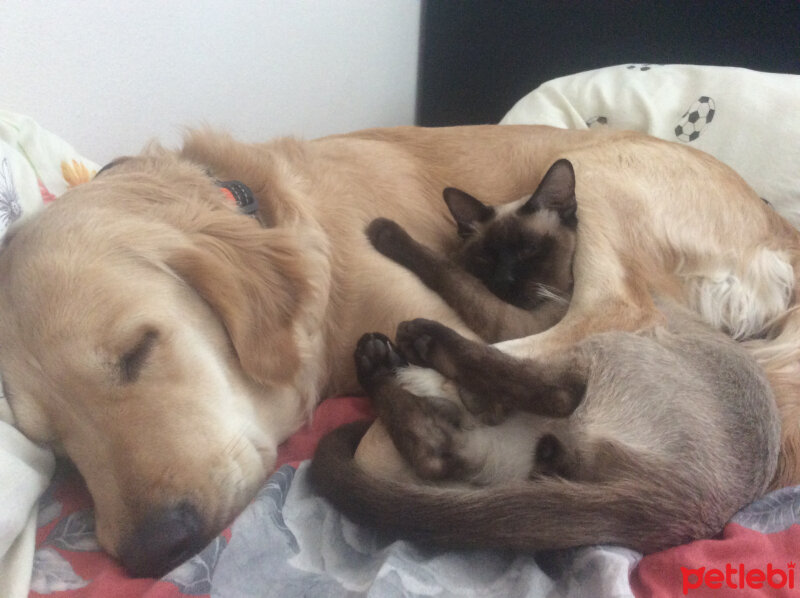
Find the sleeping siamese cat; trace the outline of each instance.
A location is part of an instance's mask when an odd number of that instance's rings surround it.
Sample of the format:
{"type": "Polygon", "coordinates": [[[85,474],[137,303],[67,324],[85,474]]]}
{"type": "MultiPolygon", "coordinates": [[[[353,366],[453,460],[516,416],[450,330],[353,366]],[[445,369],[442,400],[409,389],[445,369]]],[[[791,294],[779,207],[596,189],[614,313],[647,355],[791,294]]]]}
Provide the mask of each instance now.
{"type": "Polygon", "coordinates": [[[438,255],[410,238],[398,224],[386,219],[377,219],[367,227],[367,235],[376,249],[413,272],[429,287],[441,296],[482,339],[491,342],[522,337],[541,331],[555,324],[566,312],[572,287],[572,260],[576,245],[577,209],[574,172],[570,161],[560,160],[549,169],[536,191],[530,196],[499,207],[488,206],[463,191],[449,187],[443,191],[444,200],[455,220],[462,243],[452,259],[438,255]]]}
{"type": "MultiPolygon", "coordinates": [[[[535,360],[516,359],[487,344],[466,338],[437,322],[416,319],[399,325],[395,343],[377,333],[362,338],[354,354],[360,381],[375,402],[378,415],[412,472],[398,480],[368,474],[352,456],[366,428],[361,422],[340,428],[321,440],[310,470],[316,489],[353,520],[387,530],[398,537],[451,547],[505,548],[538,551],[601,543],[621,544],[645,553],[716,534],[737,510],[765,492],[776,468],[779,442],[779,421],[772,393],[763,372],[744,349],[668,299],[654,298],[664,315],[662,325],[634,332],[597,333],[565,351],[535,360]]],[[[508,211],[491,211],[456,192],[445,192],[464,241],[458,265],[418,244],[396,225],[385,220],[370,227],[369,236],[380,251],[414,271],[428,286],[441,293],[468,324],[489,338],[505,338],[514,331],[529,333],[555,323],[571,287],[570,262],[576,239],[574,172],[566,160],[553,165],[533,195],[508,211]],[[538,264],[516,241],[521,230],[542,247],[530,251],[547,262],[538,264]],[[508,316],[514,324],[497,321],[508,316]]]]}

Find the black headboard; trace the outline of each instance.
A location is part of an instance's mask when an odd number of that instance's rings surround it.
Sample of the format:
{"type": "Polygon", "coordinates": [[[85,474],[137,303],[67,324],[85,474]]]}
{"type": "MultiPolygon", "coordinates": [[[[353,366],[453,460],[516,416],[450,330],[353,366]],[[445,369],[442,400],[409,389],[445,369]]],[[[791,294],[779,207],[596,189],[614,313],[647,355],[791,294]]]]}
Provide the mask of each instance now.
{"type": "Polygon", "coordinates": [[[545,81],[573,73],[617,64],[634,63],[670,64],[679,63],[745,67],[762,71],[800,74],[800,0],[769,0],[761,3],[744,0],[674,0],[657,2],[636,0],[427,0],[423,3],[417,114],[417,125],[432,126],[497,122],[520,98],[545,81]]]}

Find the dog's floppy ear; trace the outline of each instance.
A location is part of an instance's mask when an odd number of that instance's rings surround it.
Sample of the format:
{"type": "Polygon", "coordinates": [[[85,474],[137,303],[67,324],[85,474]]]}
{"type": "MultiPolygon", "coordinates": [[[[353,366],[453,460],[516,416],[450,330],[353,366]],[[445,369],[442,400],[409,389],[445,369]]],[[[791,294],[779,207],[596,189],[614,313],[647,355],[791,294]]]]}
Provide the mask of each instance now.
{"type": "Polygon", "coordinates": [[[263,229],[253,220],[231,212],[220,210],[208,215],[206,222],[186,232],[189,242],[172,250],[166,261],[169,267],[196,290],[218,315],[226,329],[245,373],[258,383],[265,385],[289,382],[299,366],[299,357],[292,334],[294,317],[305,292],[305,283],[300,262],[302,254],[290,232],[282,229],[263,229]]]}
{"type": "Polygon", "coordinates": [[[519,209],[522,214],[532,213],[540,209],[556,210],[563,224],[574,227],[577,223],[576,213],[577,207],[575,192],[575,174],[571,162],[565,159],[560,159],[553,164],[543,178],[539,186],[528,201],[519,209]]]}
{"type": "Polygon", "coordinates": [[[495,213],[493,208],[484,204],[476,198],[469,194],[457,188],[449,187],[443,190],[443,198],[457,224],[459,237],[467,237],[473,234],[477,231],[477,224],[484,222],[492,217],[495,213]]]}

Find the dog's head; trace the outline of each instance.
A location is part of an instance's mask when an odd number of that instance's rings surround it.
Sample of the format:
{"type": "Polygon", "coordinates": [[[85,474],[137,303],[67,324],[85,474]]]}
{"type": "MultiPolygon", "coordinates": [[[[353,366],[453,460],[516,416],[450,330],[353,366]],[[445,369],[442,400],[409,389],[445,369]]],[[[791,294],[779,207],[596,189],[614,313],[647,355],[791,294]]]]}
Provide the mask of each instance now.
{"type": "Polygon", "coordinates": [[[201,547],[247,504],[275,462],[277,445],[300,422],[306,407],[295,391],[300,358],[293,331],[306,288],[296,237],[283,228],[265,228],[226,205],[218,188],[203,169],[164,151],[127,160],[67,194],[12,232],[0,255],[0,369],[18,427],[32,439],[63,449],[83,475],[95,503],[98,541],[136,574],[160,574],[201,547]]]}

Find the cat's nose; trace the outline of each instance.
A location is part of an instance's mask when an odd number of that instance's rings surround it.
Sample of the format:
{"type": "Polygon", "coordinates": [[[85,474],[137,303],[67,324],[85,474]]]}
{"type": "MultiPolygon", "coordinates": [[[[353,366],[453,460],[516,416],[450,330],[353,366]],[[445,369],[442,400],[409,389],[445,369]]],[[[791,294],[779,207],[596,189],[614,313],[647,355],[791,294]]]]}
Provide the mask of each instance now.
{"type": "Polygon", "coordinates": [[[515,281],[515,278],[510,268],[499,266],[495,271],[492,278],[493,286],[495,293],[502,296],[508,293],[511,289],[515,281]]]}

